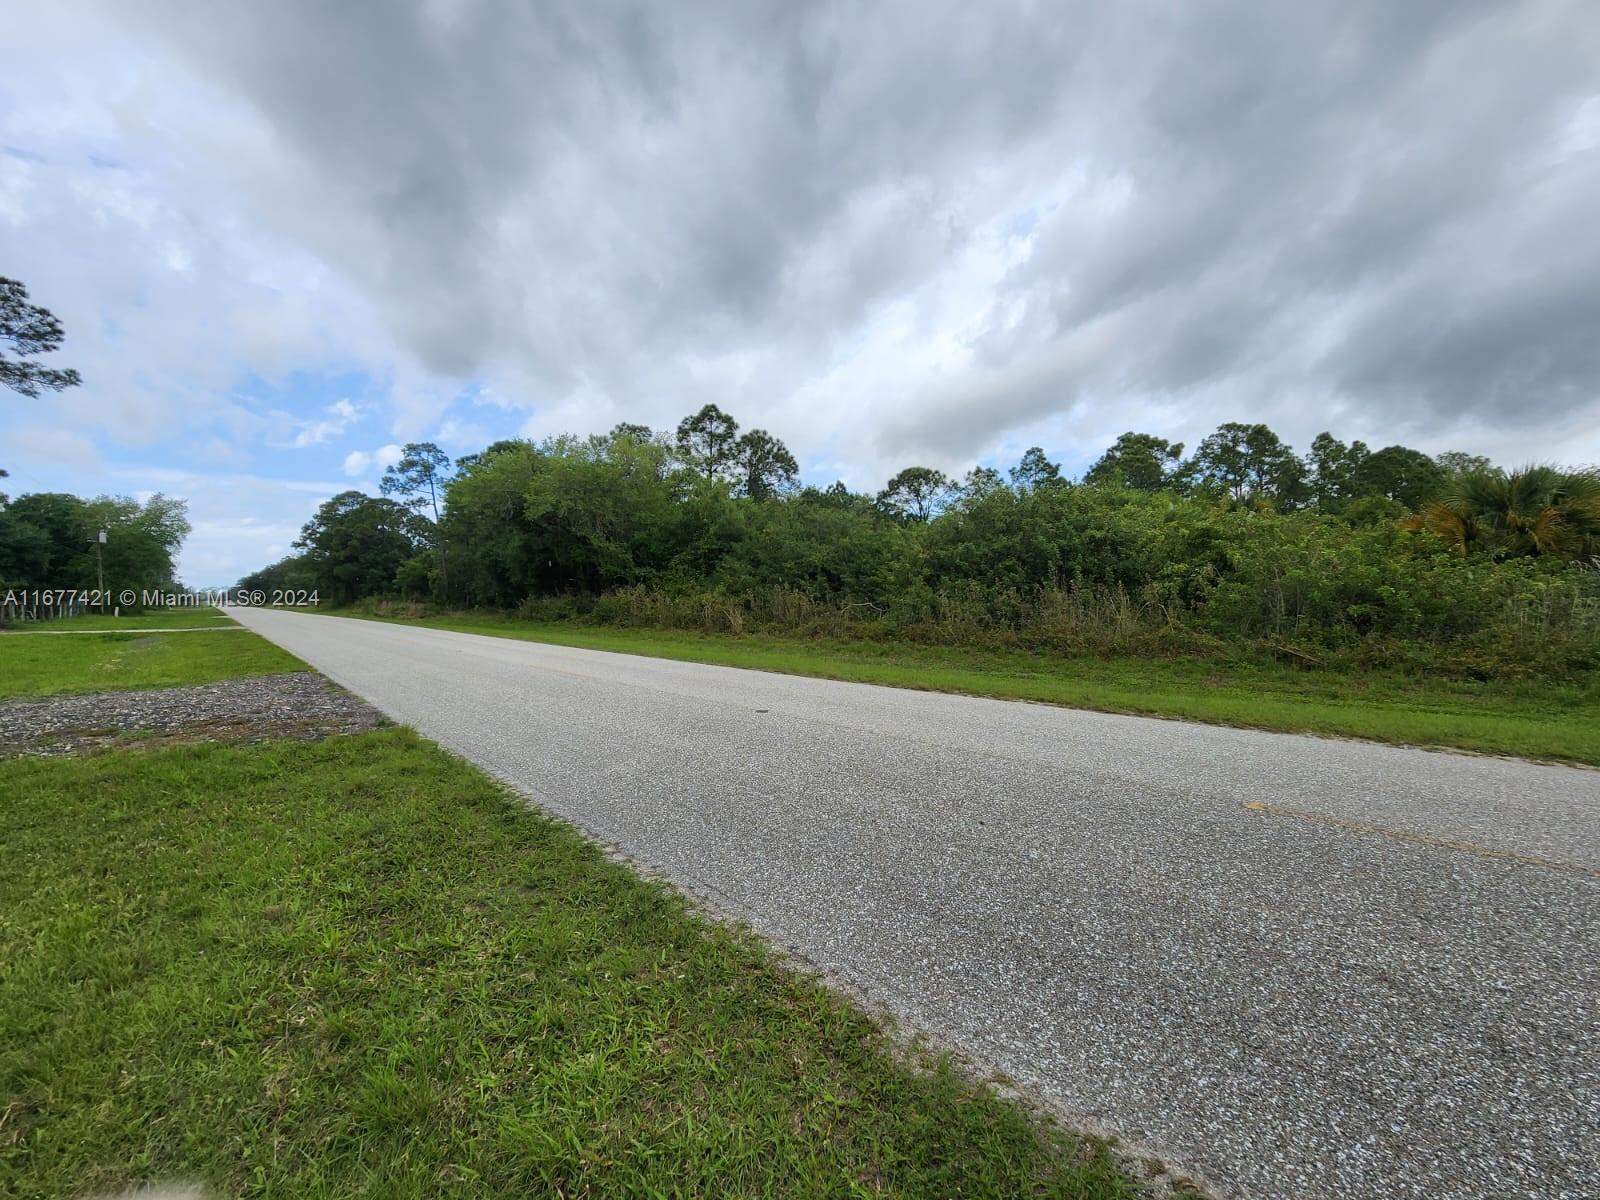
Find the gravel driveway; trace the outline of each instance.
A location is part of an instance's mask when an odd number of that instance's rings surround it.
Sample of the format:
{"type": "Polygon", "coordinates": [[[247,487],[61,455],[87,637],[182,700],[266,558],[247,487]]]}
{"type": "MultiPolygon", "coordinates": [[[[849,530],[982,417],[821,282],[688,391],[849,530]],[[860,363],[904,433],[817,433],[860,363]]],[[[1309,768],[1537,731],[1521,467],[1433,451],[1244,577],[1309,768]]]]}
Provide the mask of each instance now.
{"type": "Polygon", "coordinates": [[[1600,1175],[1600,772],[806,679],[305,614],[234,609],[235,617],[379,706],[758,929],[917,1025],[999,1067],[1067,1112],[1156,1148],[1238,1195],[1292,1198],[1593,1198],[1600,1175]]]}
{"type": "Polygon", "coordinates": [[[372,729],[385,722],[377,709],[313,672],[303,671],[241,678],[204,685],[0,701],[0,754],[67,755],[127,744],[157,744],[174,741],[256,741],[283,737],[305,739],[372,729]]]}

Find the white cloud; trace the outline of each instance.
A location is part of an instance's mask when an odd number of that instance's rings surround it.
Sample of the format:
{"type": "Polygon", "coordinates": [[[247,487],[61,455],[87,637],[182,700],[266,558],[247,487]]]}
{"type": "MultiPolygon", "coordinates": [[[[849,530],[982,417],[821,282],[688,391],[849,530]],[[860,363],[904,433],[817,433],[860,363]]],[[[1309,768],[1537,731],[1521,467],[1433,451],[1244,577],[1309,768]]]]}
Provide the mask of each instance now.
{"type": "Polygon", "coordinates": [[[84,435],[67,430],[38,427],[28,427],[7,432],[5,448],[8,460],[4,465],[14,470],[25,464],[29,466],[63,466],[77,468],[94,468],[99,464],[100,456],[94,444],[84,435]]]}
{"type": "Polygon", "coordinates": [[[321,444],[337,437],[362,417],[363,413],[346,398],[324,407],[324,416],[299,423],[298,430],[291,445],[297,449],[321,444]]]}
{"type": "Polygon", "coordinates": [[[250,456],[245,451],[222,437],[212,435],[203,439],[196,447],[197,456],[204,461],[218,466],[241,467],[248,463],[250,456]]]}
{"type": "Polygon", "coordinates": [[[446,448],[460,452],[469,452],[481,449],[492,439],[489,433],[484,427],[469,421],[462,421],[452,418],[445,421],[439,428],[437,436],[439,443],[446,448]]]}
{"type": "Polygon", "coordinates": [[[371,451],[355,450],[346,455],[343,461],[343,469],[345,474],[353,478],[364,475],[372,468],[376,468],[380,472],[399,460],[403,454],[403,449],[400,445],[391,443],[379,447],[371,451]]]}

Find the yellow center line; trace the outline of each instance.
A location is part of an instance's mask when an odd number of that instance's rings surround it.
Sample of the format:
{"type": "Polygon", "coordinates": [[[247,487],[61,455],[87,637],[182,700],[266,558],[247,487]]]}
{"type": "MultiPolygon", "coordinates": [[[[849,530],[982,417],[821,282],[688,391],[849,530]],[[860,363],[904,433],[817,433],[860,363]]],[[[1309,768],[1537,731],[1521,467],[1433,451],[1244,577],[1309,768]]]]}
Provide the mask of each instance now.
{"type": "Polygon", "coordinates": [[[1376,835],[1411,844],[1471,854],[1485,858],[1509,861],[1517,864],[1579,873],[1594,878],[1600,878],[1600,868],[1454,839],[1379,826],[1360,820],[1255,801],[1247,801],[1242,805],[1248,811],[1291,817],[1351,832],[1376,835]]]}

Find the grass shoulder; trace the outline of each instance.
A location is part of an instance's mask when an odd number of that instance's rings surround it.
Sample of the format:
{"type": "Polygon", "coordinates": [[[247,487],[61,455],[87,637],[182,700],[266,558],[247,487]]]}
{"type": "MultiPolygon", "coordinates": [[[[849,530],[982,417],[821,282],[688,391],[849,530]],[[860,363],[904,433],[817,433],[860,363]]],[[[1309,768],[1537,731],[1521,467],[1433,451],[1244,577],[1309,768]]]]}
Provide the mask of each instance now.
{"type": "Polygon", "coordinates": [[[100,692],[203,684],[244,676],[304,670],[306,664],[211,608],[114,617],[94,615],[48,622],[0,634],[0,698],[100,692]]]}
{"type": "Polygon", "coordinates": [[[1059,657],[1019,650],[796,638],[761,634],[723,635],[562,623],[535,623],[490,613],[457,613],[411,619],[342,610],[338,615],[400,621],[429,627],[658,657],[902,687],[962,693],[1104,711],[1592,765],[1600,765],[1600,681],[1558,684],[1540,680],[1475,682],[1378,670],[1344,671],[1247,659],[1059,657]]]}
{"type": "Polygon", "coordinates": [[[204,629],[230,626],[236,624],[223,610],[214,606],[195,606],[155,609],[116,614],[108,612],[87,612],[78,616],[40,622],[23,623],[12,627],[12,632],[49,634],[54,633],[94,631],[100,630],[118,632],[164,629],[204,629]]]}
{"type": "Polygon", "coordinates": [[[0,875],[0,1093],[8,1098],[0,1141],[0,1194],[95,1195],[141,1179],[191,1179],[227,1195],[909,1195],[1127,1197],[1135,1192],[1101,1145],[1076,1138],[934,1062],[915,1069],[874,1023],[825,987],[784,970],[753,937],[697,917],[677,894],[614,863],[568,828],[517,803],[486,776],[401,729],[315,743],[112,752],[78,759],[0,761],[10,870],[0,875]]]}

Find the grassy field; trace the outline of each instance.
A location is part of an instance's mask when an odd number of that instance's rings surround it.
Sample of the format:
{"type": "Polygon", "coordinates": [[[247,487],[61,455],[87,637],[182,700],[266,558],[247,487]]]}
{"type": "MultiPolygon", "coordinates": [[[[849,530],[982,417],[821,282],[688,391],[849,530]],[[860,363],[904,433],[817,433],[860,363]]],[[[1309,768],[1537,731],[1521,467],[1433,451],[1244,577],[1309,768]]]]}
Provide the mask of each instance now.
{"type": "Polygon", "coordinates": [[[0,698],[190,685],[235,677],[306,669],[303,663],[214,610],[179,610],[122,617],[88,616],[41,623],[18,632],[0,633],[0,698]],[[168,628],[194,629],[200,632],[151,632],[168,628]]]}
{"type": "Polygon", "coordinates": [[[514,802],[482,774],[400,729],[316,743],[113,752],[79,759],[0,761],[0,817],[8,865],[0,884],[0,1196],[82,1196],[149,1179],[198,1181],[222,1195],[318,1197],[377,1196],[1132,1196],[1101,1146],[1078,1140],[936,1064],[914,1071],[874,1024],[825,988],[780,970],[753,938],[694,917],[675,894],[610,861],[568,829],[514,802]]]}
{"type": "Polygon", "coordinates": [[[1560,685],[1541,682],[1479,684],[1374,671],[1357,674],[1262,663],[1232,665],[1185,659],[1051,658],[1030,653],[886,643],[817,641],[759,635],[725,636],[563,624],[535,624],[484,614],[460,614],[407,621],[437,628],[794,674],[1033,701],[1104,711],[1187,719],[1204,722],[1600,765],[1600,684],[1560,685]]]}

